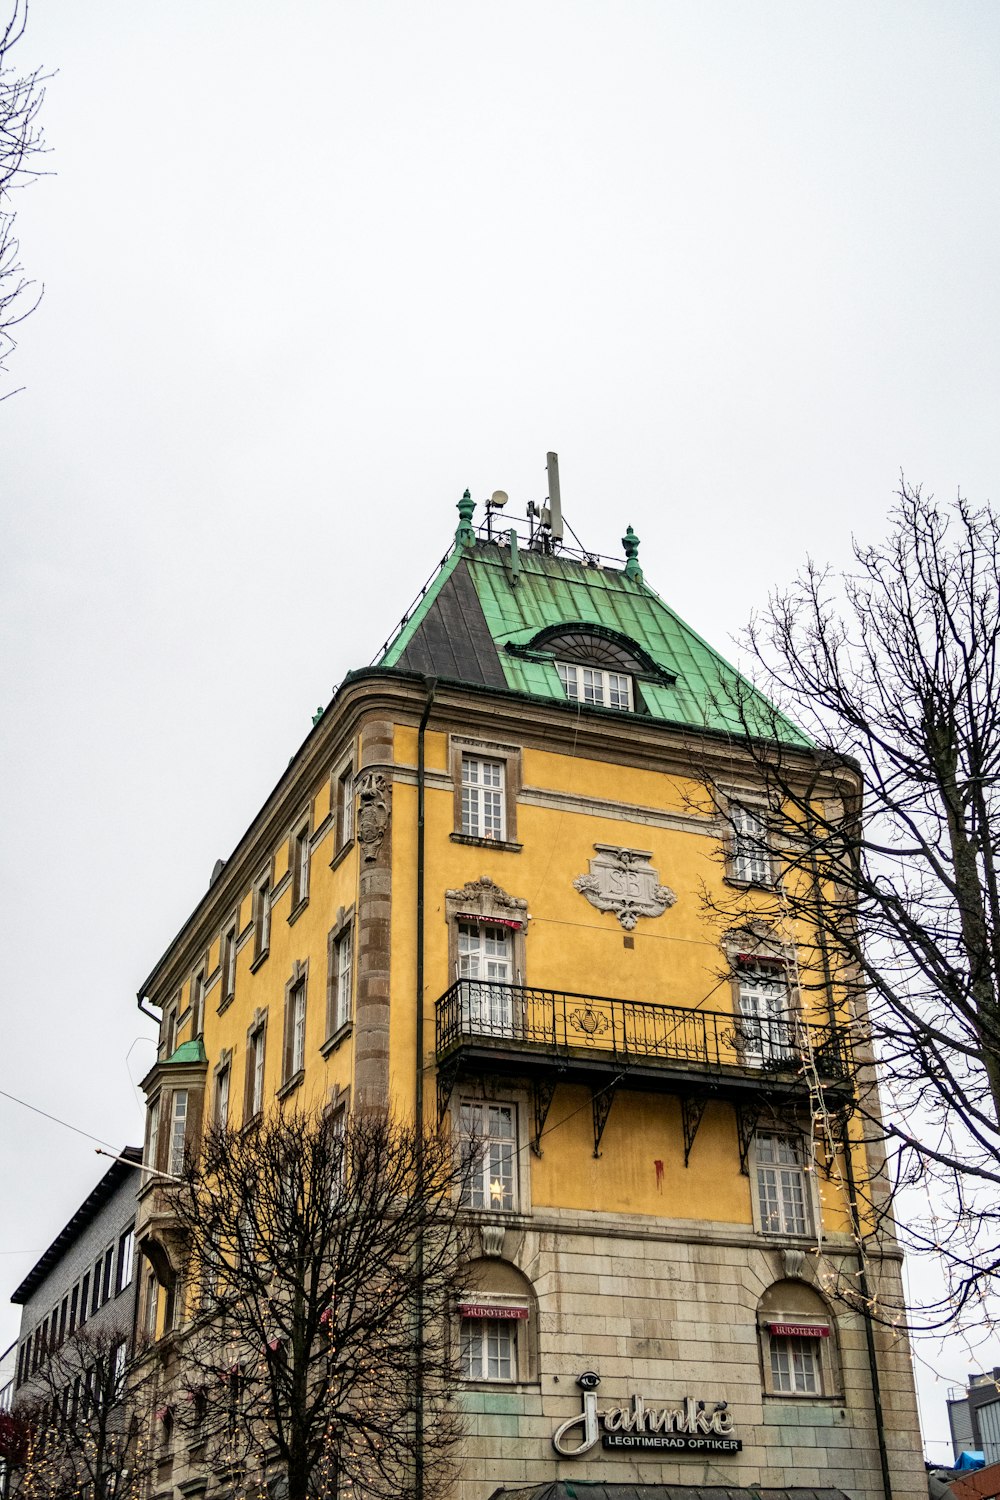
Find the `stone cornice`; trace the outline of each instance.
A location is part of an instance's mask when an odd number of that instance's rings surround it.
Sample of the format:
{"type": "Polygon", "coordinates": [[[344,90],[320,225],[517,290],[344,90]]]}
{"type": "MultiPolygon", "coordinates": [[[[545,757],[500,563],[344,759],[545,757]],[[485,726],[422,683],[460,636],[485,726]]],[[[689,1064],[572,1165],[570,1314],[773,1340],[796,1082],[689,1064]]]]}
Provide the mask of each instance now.
{"type": "MultiPolygon", "coordinates": [[[[287,832],[311,788],[338,760],[363,719],[385,717],[416,727],[426,704],[428,680],[417,674],[371,667],[348,675],[246,830],[218,876],[172,940],[138,991],[138,999],[160,1008],[186,976],[192,954],[205,948],[252,884],[263,858],[270,855],[287,832]]],[[[580,711],[577,706],[439,680],[429,723],[431,732],[459,731],[493,738],[503,734],[524,747],[591,758],[681,777],[755,775],[754,766],[741,741],[728,736],[614,711],[580,711]]],[[[782,764],[806,781],[817,775],[818,755],[806,749],[781,747],[782,764]]],[[[844,793],[858,786],[857,772],[846,762],[821,768],[821,786],[844,793]]]]}

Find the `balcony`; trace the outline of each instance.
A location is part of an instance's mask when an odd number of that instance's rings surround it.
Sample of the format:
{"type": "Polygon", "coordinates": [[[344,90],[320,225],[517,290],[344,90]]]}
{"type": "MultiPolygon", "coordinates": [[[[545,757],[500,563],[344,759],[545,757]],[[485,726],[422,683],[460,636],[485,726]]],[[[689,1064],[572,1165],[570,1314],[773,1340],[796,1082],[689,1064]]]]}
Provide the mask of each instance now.
{"type": "Polygon", "coordinates": [[[486,1073],[526,1076],[533,1080],[536,1098],[536,1151],[552,1093],[558,1081],[590,1084],[594,1094],[596,1155],[613,1092],[619,1087],[680,1093],[685,1125],[685,1162],[706,1102],[711,1098],[729,1098],[742,1107],[744,1120],[755,1117],[764,1101],[802,1102],[821,1089],[828,1107],[837,1108],[851,1097],[852,1058],[847,1030],[794,1017],[741,1015],[462,978],[436,1004],[436,1051],[439,1079],[439,1111],[443,1117],[453,1087],[460,1077],[486,1073]]]}

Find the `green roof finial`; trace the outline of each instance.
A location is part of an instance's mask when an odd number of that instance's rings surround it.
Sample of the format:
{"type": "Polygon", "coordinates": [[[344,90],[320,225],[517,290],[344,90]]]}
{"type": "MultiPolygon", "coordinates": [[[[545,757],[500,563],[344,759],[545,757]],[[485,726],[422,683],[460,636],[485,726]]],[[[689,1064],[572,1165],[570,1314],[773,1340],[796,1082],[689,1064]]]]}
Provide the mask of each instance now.
{"type": "Polygon", "coordinates": [[[323,716],[325,711],[323,706],[318,706],[312,717],[312,724],[314,728],[323,716]]]}
{"type": "Polygon", "coordinates": [[[638,552],[640,540],[633,530],[632,526],[628,525],[625,536],[621,539],[626,556],[625,575],[637,582],[643,582],[643,575],[638,559],[638,552]]]}
{"type": "Polygon", "coordinates": [[[470,491],[466,489],[461,500],[457,504],[460,520],[455,536],[456,546],[474,546],[476,538],[471,523],[475,508],[475,503],[471,498],[470,491]]]}

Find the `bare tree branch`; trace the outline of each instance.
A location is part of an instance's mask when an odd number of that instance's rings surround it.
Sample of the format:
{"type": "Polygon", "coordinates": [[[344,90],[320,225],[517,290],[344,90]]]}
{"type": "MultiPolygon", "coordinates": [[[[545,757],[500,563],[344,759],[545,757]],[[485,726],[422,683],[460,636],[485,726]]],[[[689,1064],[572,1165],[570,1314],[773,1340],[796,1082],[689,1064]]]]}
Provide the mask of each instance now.
{"type": "MultiPolygon", "coordinates": [[[[49,76],[38,67],[20,74],[10,63],[11,50],[23,39],[28,17],[28,0],[14,0],[13,10],[0,31],[0,375],[7,375],[7,360],[17,345],[12,331],[37,307],[43,292],[24,273],[20,260],[20,246],[15,230],[16,213],[12,206],[12,194],[41,175],[36,161],[47,150],[39,117],[49,76]]],[[[0,392],[0,399],[15,392],[0,392]]]]}
{"type": "MultiPolygon", "coordinates": [[[[748,685],[737,686],[735,705],[754,767],[766,791],[768,840],[781,859],[781,877],[772,888],[705,898],[721,919],[736,925],[753,917],[795,933],[802,995],[850,1016],[862,1049],[871,1035],[891,1109],[885,1126],[874,1084],[860,1083],[856,1105],[870,1138],[890,1151],[894,1192],[880,1207],[876,1185],[858,1185],[859,1211],[866,1225],[888,1229],[902,1190],[919,1184],[930,1205],[925,1221],[896,1223],[906,1243],[943,1254],[952,1275],[946,1300],[926,1310],[934,1327],[995,1289],[1000,1225],[1000,623],[1000,521],[989,508],[975,510],[963,499],[944,509],[903,480],[887,540],[875,546],[854,545],[854,568],[840,580],[810,562],[790,589],[774,596],[747,635],[763,688],[775,706],[771,721],[748,685]],[[780,731],[791,716],[813,741],[798,752],[780,731]]],[[[725,818],[724,788],[716,796],[725,818]]]]}
{"type": "Polygon", "coordinates": [[[469,1158],[454,1158],[446,1142],[386,1117],[369,1114],[344,1118],[339,1131],[326,1116],[277,1113],[249,1131],[211,1131],[204,1144],[200,1162],[189,1164],[182,1187],[167,1189],[188,1254],[184,1294],[186,1324],[178,1339],[181,1385],[171,1396],[171,1416],[212,1473],[264,1483],[281,1474],[288,1500],[315,1500],[333,1494],[335,1481],[373,1499],[414,1494],[413,1467],[422,1397],[424,1493],[438,1494],[448,1479],[461,1420],[450,1399],[458,1377],[451,1328],[465,1254],[465,1220],[459,1205],[469,1158]]]}

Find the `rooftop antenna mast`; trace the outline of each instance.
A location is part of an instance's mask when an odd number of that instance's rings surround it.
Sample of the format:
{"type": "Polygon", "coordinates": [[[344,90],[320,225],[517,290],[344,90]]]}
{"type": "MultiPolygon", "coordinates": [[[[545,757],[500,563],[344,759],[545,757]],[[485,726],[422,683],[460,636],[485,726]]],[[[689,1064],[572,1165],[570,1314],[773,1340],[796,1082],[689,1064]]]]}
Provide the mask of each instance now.
{"type": "Polygon", "coordinates": [[[548,500],[548,522],[552,543],[560,543],[563,539],[563,528],[558,461],[558,455],[553,452],[547,452],[548,500]]]}
{"type": "Polygon", "coordinates": [[[529,500],[527,507],[530,531],[529,547],[550,554],[563,539],[563,526],[558,465],[558,455],[550,451],[547,455],[548,504],[542,507],[529,500]],[[537,517],[537,527],[533,522],[537,517]]]}

